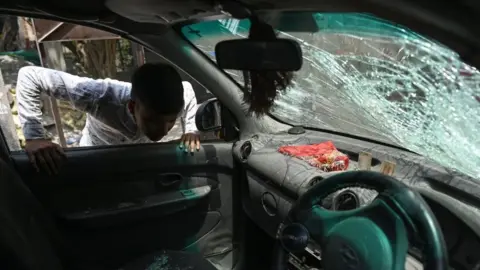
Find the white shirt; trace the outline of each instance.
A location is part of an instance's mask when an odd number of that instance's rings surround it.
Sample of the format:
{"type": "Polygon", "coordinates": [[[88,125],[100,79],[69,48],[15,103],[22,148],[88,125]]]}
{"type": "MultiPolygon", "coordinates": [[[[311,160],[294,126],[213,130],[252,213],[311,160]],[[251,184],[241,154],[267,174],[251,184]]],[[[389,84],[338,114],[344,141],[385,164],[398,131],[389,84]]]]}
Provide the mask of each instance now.
{"type": "MultiPolygon", "coordinates": [[[[70,102],[73,108],[87,113],[87,119],[80,142],[80,146],[112,145],[123,144],[144,143],[151,142],[147,137],[140,133],[132,115],[127,108],[127,104],[130,99],[131,84],[111,79],[94,79],[72,75],[64,72],[35,66],[27,66],[19,70],[16,89],[18,106],[18,113],[23,132],[26,139],[38,139],[47,137],[41,121],[41,109],[40,94],[44,93],[54,98],[70,102]]],[[[177,120],[181,124],[184,133],[197,133],[195,118],[197,103],[193,86],[189,82],[183,81],[185,107],[177,120]]]]}

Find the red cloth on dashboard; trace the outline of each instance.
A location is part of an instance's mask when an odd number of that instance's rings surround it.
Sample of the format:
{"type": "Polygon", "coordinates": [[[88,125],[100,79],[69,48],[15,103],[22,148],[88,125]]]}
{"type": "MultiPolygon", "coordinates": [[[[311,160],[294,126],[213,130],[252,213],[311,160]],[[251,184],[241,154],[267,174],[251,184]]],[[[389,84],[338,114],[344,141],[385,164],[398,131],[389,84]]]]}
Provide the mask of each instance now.
{"type": "Polygon", "coordinates": [[[337,150],[337,149],[331,140],[317,144],[308,145],[288,146],[283,146],[278,149],[279,152],[286,155],[293,156],[306,161],[311,165],[319,168],[325,171],[338,171],[347,170],[349,163],[349,159],[347,155],[337,150]]]}

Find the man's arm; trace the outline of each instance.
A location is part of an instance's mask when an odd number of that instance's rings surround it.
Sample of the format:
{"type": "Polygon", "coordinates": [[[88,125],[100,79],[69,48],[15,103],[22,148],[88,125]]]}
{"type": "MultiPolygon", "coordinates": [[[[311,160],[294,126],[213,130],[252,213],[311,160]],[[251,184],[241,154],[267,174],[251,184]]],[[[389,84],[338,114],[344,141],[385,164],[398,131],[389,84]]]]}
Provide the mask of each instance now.
{"type": "Polygon", "coordinates": [[[49,96],[69,102],[76,109],[93,114],[96,114],[100,103],[107,98],[113,101],[115,99],[114,95],[130,90],[130,84],[123,82],[108,79],[102,80],[95,80],[90,78],[80,77],[63,72],[45,68],[32,66],[20,68],[18,76],[16,90],[17,94],[18,110],[19,118],[25,138],[29,140],[45,138],[45,132],[41,123],[41,105],[40,97],[42,92],[49,96]]]}
{"type": "Polygon", "coordinates": [[[184,129],[184,133],[181,140],[181,147],[184,147],[185,151],[189,151],[193,152],[196,148],[197,152],[200,148],[199,133],[195,122],[195,118],[198,106],[196,98],[195,93],[192,86],[189,82],[183,81],[184,95],[184,103],[185,101],[184,111],[182,117],[183,125],[184,129]]]}
{"type": "Polygon", "coordinates": [[[198,108],[195,93],[192,86],[189,82],[183,81],[184,93],[184,103],[185,101],[184,112],[182,118],[184,122],[184,134],[192,133],[197,135],[198,131],[196,126],[195,119],[196,113],[198,108]]]}

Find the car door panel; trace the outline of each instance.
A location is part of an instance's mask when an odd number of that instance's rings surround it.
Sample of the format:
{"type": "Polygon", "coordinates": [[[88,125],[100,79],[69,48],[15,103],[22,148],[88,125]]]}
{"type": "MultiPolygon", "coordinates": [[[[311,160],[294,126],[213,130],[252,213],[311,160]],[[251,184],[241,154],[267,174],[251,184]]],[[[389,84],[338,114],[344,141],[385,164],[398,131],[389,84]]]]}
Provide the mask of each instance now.
{"type": "Polygon", "coordinates": [[[119,261],[117,257],[122,255],[125,259],[160,249],[186,249],[199,251],[207,256],[233,250],[232,193],[232,184],[234,173],[231,143],[203,143],[201,150],[192,154],[183,152],[176,144],[153,144],[112,147],[67,149],[66,154],[68,159],[57,176],[49,176],[33,171],[25,153],[13,153],[12,157],[17,170],[35,195],[42,203],[57,219],[59,228],[73,247],[71,251],[96,261],[101,260],[107,264],[119,261]]]}
{"type": "Polygon", "coordinates": [[[192,208],[198,204],[200,200],[208,198],[207,197],[212,189],[208,186],[186,189],[164,193],[152,196],[144,197],[129,201],[124,201],[108,208],[102,208],[90,209],[85,211],[68,213],[60,215],[65,221],[74,223],[78,226],[93,228],[115,226],[135,222],[139,220],[156,217],[163,217],[192,208]]]}

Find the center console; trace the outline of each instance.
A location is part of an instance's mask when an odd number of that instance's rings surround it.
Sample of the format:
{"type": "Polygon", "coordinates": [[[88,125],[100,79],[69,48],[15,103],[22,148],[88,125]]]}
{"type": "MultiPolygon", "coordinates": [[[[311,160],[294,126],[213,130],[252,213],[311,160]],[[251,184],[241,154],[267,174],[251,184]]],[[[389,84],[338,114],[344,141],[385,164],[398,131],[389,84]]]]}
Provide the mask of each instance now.
{"type": "Polygon", "coordinates": [[[288,256],[288,270],[317,270],[322,269],[321,260],[321,253],[320,249],[317,245],[313,244],[309,244],[304,251],[297,254],[290,253],[288,256]]]}

